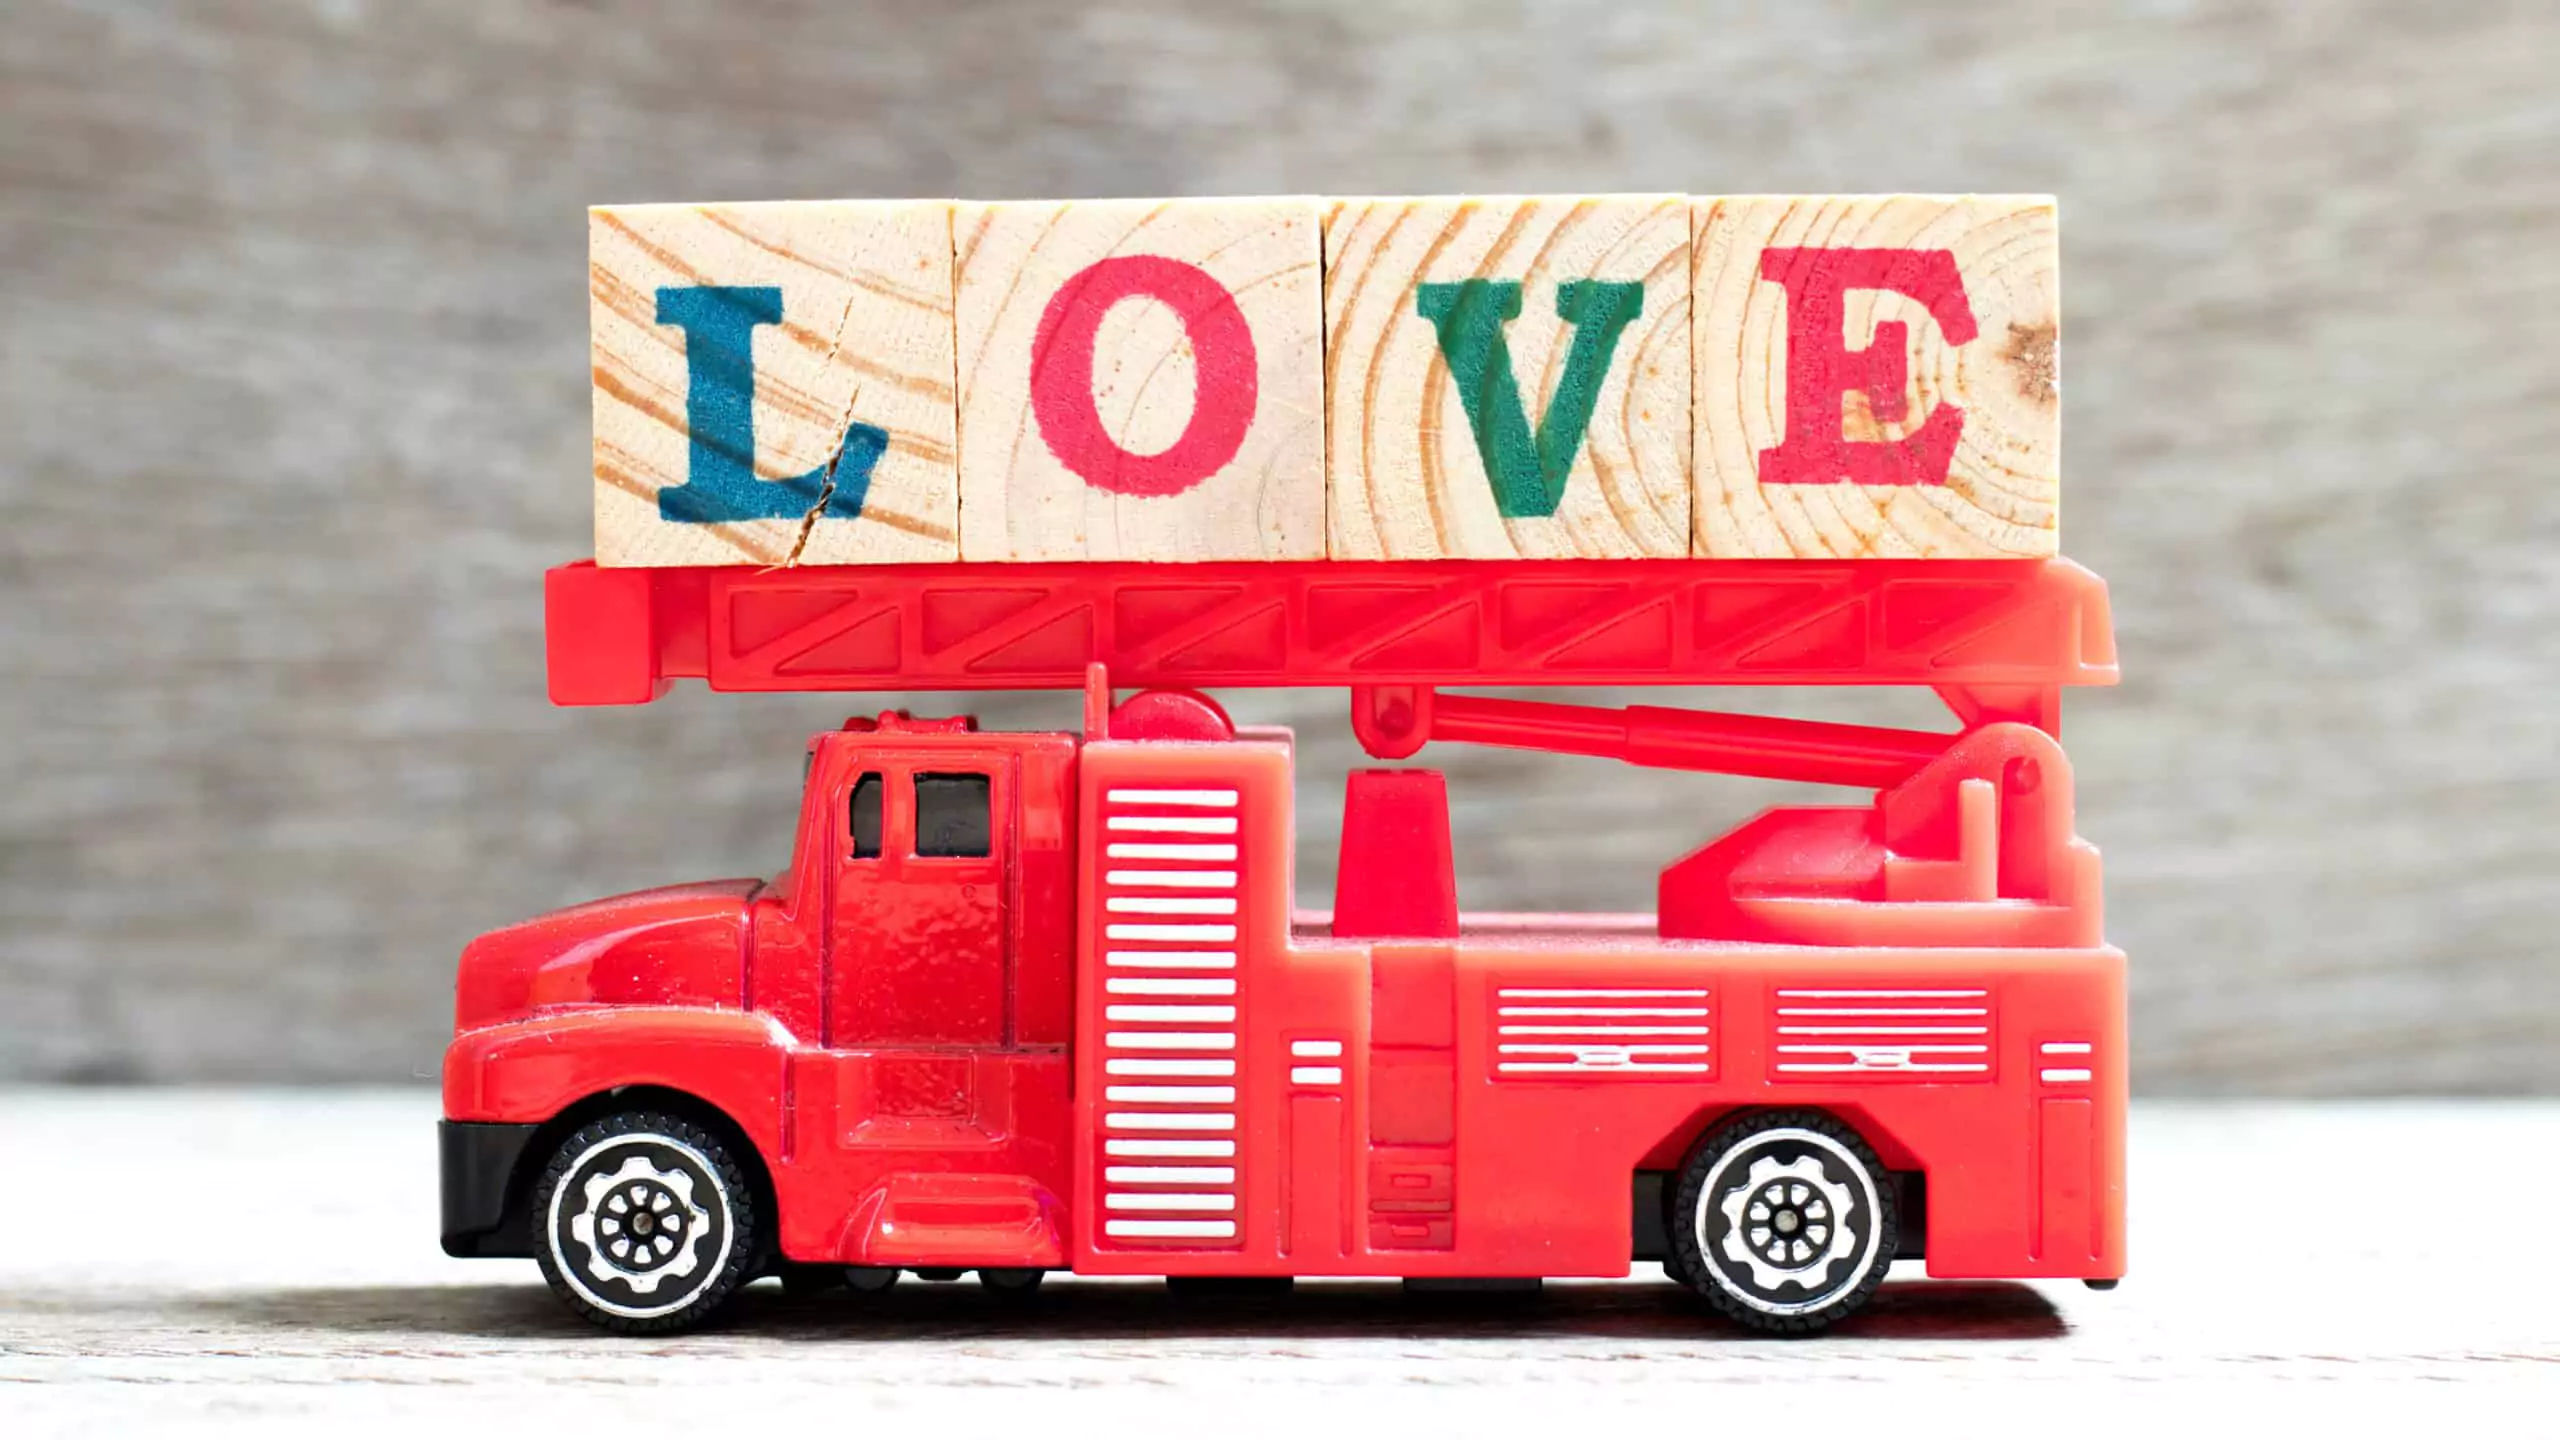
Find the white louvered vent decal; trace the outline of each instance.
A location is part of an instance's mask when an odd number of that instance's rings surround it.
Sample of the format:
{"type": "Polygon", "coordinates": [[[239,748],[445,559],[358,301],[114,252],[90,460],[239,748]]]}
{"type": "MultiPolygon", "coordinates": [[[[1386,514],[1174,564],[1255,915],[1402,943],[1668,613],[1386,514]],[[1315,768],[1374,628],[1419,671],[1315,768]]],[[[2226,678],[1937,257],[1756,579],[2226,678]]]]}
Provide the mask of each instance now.
{"type": "Polygon", "coordinates": [[[1775,1078],[1804,1080],[1852,1078],[1946,1080],[1990,1077],[1995,1011],[1986,989],[1861,987],[1777,990],[1771,1023],[1771,1073],[1775,1078]]]}
{"type": "Polygon", "coordinates": [[[2093,1078],[2093,1043],[2086,1041],[2048,1041],[2039,1045],[2039,1081],[2050,1086],[2076,1087],[2089,1084],[2093,1078]]]}
{"type": "Polygon", "coordinates": [[[1239,1236],[1238,1059],[1240,976],[1238,941],[1241,880],[1239,793],[1233,788],[1112,788],[1104,792],[1102,885],[1103,1020],[1102,1227],[1106,1239],[1190,1248],[1233,1245],[1239,1236]]]}
{"type": "Polygon", "coordinates": [[[1496,1076],[1514,1079],[1573,1077],[1704,1077],[1713,1073],[1711,995],[1706,987],[1561,985],[1498,987],[1492,1020],[1496,1076]]]}

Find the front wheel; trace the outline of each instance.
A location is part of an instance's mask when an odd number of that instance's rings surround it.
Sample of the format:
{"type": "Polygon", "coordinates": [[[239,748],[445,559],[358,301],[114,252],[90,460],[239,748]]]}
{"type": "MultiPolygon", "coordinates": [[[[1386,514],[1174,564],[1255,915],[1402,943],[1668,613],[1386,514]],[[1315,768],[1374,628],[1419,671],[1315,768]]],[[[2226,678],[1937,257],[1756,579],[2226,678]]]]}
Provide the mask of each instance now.
{"type": "Polygon", "coordinates": [[[1820,1332],[1863,1306],[1880,1286],[1898,1245],[1895,1192],[1876,1154],[1852,1128],[1816,1111],[1774,1111],[1747,1115],[1714,1131],[1695,1149],[1681,1172],[1668,1217],[1672,1240],[1671,1271],[1718,1311],[1755,1330],[1798,1335],[1820,1332]]]}
{"type": "Polygon", "coordinates": [[[744,1173],[724,1142],[695,1124],[656,1112],[627,1112],[596,1121],[571,1134],[557,1149],[536,1191],[534,1250],[546,1280],[572,1310],[605,1329],[623,1333],[664,1333],[690,1328],[709,1318],[743,1282],[756,1251],[756,1219],[744,1173]]]}

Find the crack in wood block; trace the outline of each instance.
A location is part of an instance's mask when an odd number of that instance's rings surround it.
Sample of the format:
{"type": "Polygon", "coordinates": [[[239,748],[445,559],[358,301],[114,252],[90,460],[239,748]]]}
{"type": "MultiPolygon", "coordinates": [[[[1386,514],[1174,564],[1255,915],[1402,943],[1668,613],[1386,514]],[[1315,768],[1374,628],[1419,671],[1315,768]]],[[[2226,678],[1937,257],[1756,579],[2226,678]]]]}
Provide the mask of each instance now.
{"type": "Polygon", "coordinates": [[[950,204],[936,201],[816,201],[718,205],[605,206],[589,212],[596,552],[602,565],[647,566],[896,563],[958,558],[950,204]]]}

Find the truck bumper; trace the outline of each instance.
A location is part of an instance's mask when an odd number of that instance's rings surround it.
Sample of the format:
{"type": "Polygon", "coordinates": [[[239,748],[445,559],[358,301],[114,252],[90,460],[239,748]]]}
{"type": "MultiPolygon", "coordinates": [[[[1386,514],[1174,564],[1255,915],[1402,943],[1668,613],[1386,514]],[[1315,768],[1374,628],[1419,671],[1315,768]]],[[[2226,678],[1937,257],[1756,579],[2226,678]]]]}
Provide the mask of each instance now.
{"type": "Polygon", "coordinates": [[[454,1257],[526,1257],[531,1254],[529,1233],[511,1209],[519,1197],[513,1182],[521,1158],[538,1127],[534,1125],[441,1120],[438,1127],[442,1249],[454,1257]]]}

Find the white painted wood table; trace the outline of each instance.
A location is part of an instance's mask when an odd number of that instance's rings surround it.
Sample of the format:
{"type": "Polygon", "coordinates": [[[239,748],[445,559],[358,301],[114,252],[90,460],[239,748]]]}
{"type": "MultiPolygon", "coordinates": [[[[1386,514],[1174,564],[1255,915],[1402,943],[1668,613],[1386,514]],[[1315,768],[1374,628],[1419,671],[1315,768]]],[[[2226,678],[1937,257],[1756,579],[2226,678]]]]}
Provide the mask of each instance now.
{"type": "Polygon", "coordinates": [[[421,1092],[0,1091],[0,1435],[549,1433],[680,1434],[732,1420],[828,1435],[1102,1434],[1159,1437],[1544,1434],[1646,1428],[1707,1437],[1748,1423],[1757,1437],[1871,1434],[2265,1433],[2560,1432],[2560,1238],[2546,1232],[2560,1183],[2560,1104],[2144,1105],[2134,1131],[2133,1275],[2112,1295],[2064,1285],[1896,1281],[1862,1317],[1820,1341],[1761,1341],[1711,1318],[1648,1265],[1634,1281],[1555,1283],[1536,1296],[1408,1296],[1389,1284],[1308,1284],[1282,1300],[1175,1305],[1155,1283],[1058,1280],[1025,1305],[962,1283],[804,1301],[758,1285],[716,1334],[633,1341],[592,1333],[559,1310],[528,1261],[449,1261],[436,1250],[431,1095],[421,1092]]]}

